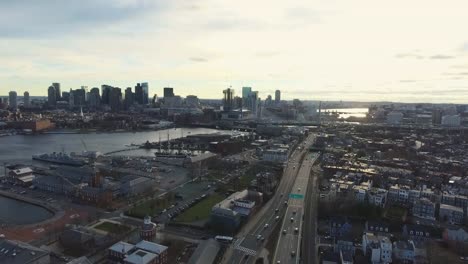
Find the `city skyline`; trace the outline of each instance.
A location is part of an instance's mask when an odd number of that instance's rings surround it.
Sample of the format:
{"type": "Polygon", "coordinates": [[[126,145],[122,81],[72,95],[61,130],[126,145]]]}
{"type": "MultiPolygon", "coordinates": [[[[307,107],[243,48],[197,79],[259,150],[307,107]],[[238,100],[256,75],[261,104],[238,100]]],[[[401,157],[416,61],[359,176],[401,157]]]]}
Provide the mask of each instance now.
{"type": "Polygon", "coordinates": [[[142,80],[147,80],[151,87],[148,95],[161,93],[163,87],[174,87],[182,97],[193,93],[202,98],[220,99],[222,89],[231,86],[238,91],[244,86],[252,86],[263,98],[280,88],[284,99],[367,101],[422,102],[435,103],[464,103],[468,97],[468,41],[461,26],[468,23],[463,7],[468,7],[466,2],[457,0],[435,3],[423,1],[380,3],[365,1],[359,5],[334,1],[312,4],[307,1],[300,1],[293,4],[261,1],[253,3],[245,1],[223,4],[208,0],[186,3],[182,1],[122,1],[83,1],[78,4],[67,4],[45,1],[40,7],[27,1],[0,3],[3,22],[0,31],[2,64],[0,94],[6,95],[11,90],[45,96],[47,87],[55,80],[62,83],[62,90],[77,89],[83,85],[98,87],[106,83],[124,89],[142,80]],[[13,24],[6,21],[18,21],[13,24]]]}

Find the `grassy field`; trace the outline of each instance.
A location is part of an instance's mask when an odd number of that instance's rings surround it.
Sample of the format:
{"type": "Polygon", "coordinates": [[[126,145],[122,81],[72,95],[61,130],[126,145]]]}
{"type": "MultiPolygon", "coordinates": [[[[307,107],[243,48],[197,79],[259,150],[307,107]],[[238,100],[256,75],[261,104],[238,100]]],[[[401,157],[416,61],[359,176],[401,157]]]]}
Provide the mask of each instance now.
{"type": "Polygon", "coordinates": [[[119,234],[124,233],[130,230],[130,227],[124,225],[108,222],[104,222],[94,228],[105,231],[110,233],[119,234]]]}
{"type": "Polygon", "coordinates": [[[148,215],[150,216],[154,216],[166,208],[170,206],[174,199],[172,195],[164,198],[158,198],[145,201],[133,207],[133,208],[126,212],[126,216],[127,215],[139,218],[143,218],[148,215]]]}
{"type": "Polygon", "coordinates": [[[223,200],[225,198],[224,197],[220,195],[215,193],[201,201],[185,211],[185,212],[176,217],[175,221],[188,223],[200,220],[206,219],[209,217],[212,207],[217,203],[223,200]]]}

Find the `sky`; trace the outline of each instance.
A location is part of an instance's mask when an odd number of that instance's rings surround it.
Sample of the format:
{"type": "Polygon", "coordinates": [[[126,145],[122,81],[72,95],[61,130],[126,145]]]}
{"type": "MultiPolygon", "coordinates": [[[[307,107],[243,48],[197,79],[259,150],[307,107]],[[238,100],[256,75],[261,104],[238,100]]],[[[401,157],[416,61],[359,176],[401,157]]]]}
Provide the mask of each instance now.
{"type": "Polygon", "coordinates": [[[107,84],[123,88],[135,86],[137,82],[149,82],[150,94],[162,95],[162,87],[174,87],[175,93],[183,96],[194,94],[202,98],[222,98],[222,89],[232,86],[240,96],[242,86],[251,86],[263,98],[280,88],[283,99],[425,102],[468,103],[468,0],[399,0],[387,1],[365,0],[293,0],[244,0],[230,1],[208,0],[91,0],[70,1],[50,0],[0,0],[0,95],[15,89],[20,95],[26,90],[32,95],[45,95],[52,82],[61,82],[62,90],[75,89],[83,85],[92,88],[107,84]]]}

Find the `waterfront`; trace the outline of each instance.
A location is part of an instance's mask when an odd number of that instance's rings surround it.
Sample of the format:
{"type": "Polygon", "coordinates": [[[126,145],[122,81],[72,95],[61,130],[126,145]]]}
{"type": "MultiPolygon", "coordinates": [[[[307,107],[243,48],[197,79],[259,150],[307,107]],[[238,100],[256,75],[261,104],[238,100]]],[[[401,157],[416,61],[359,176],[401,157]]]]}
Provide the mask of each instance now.
{"type": "Polygon", "coordinates": [[[40,222],[50,218],[53,216],[53,213],[42,207],[36,205],[6,197],[0,195],[0,223],[8,225],[19,225],[30,224],[40,222]]]}
{"type": "Polygon", "coordinates": [[[340,119],[341,118],[345,118],[345,119],[350,117],[365,118],[368,112],[368,108],[341,108],[339,109],[324,109],[323,111],[327,113],[334,113],[334,112],[338,113],[340,119]]]}
{"type": "MultiPolygon", "coordinates": [[[[58,152],[64,151],[67,152],[98,151],[102,153],[123,149],[132,144],[140,144],[147,141],[154,142],[167,140],[169,134],[169,139],[174,139],[189,135],[214,133],[218,132],[223,133],[232,133],[230,131],[202,128],[179,128],[175,129],[168,129],[156,131],[111,133],[64,134],[17,135],[0,138],[0,163],[19,163],[32,164],[32,154],[58,152]]],[[[142,149],[119,153],[127,155],[152,155],[151,151],[142,149]]]]}

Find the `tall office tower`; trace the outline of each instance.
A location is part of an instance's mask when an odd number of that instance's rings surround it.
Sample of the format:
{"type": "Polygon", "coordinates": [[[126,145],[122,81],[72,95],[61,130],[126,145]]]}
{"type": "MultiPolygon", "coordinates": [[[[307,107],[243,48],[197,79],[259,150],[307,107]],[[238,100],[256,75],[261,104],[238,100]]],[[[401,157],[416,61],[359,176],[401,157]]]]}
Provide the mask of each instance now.
{"type": "Polygon", "coordinates": [[[106,105],[110,105],[109,104],[110,93],[113,87],[108,85],[102,85],[101,88],[101,103],[106,105]]]}
{"type": "Polygon", "coordinates": [[[110,107],[112,111],[117,112],[115,111],[120,111],[121,109],[122,93],[120,88],[115,87],[111,90],[110,97],[110,107]]]}
{"type": "Polygon", "coordinates": [[[71,89],[70,88],[69,95],[69,108],[74,108],[75,104],[74,91],[71,89]]]}
{"type": "Polygon", "coordinates": [[[279,104],[281,100],[281,92],[280,90],[276,90],[275,93],[275,104],[279,104]]]}
{"type": "Polygon", "coordinates": [[[56,101],[60,101],[61,99],[61,92],[60,83],[52,83],[53,88],[54,87],[56,95],[55,97],[56,101]]]}
{"type": "Polygon", "coordinates": [[[247,98],[252,91],[252,88],[250,87],[242,87],[242,98],[247,98]]]}
{"type": "Polygon", "coordinates": [[[88,103],[91,108],[95,108],[99,107],[100,103],[100,93],[99,88],[95,87],[90,90],[88,99],[88,103]]]}
{"type": "Polygon", "coordinates": [[[148,104],[149,98],[148,99],[149,95],[149,87],[147,82],[145,82],[141,83],[141,84],[143,91],[143,104],[148,104]]]}
{"type": "Polygon", "coordinates": [[[125,100],[124,98],[125,105],[125,109],[129,109],[134,103],[134,94],[131,87],[127,87],[125,91],[125,100]]]}
{"type": "Polygon", "coordinates": [[[61,101],[64,101],[69,102],[69,99],[70,93],[66,91],[64,91],[62,92],[61,101]]]}
{"type": "Polygon", "coordinates": [[[12,109],[17,109],[17,95],[16,91],[10,91],[9,94],[9,107],[12,109]]]}
{"type": "Polygon", "coordinates": [[[140,83],[136,83],[138,84],[135,87],[135,102],[138,104],[143,104],[143,100],[144,94],[142,85],[140,83]]]}
{"type": "Polygon", "coordinates": [[[24,92],[23,99],[23,103],[24,107],[29,107],[30,105],[30,101],[29,92],[25,91],[27,92],[24,92]]]}
{"type": "Polygon", "coordinates": [[[242,100],[244,107],[248,104],[248,98],[251,92],[252,92],[252,88],[250,87],[242,87],[242,100]]]}
{"type": "Polygon", "coordinates": [[[88,102],[88,94],[89,96],[88,86],[81,86],[81,89],[84,90],[85,94],[85,99],[84,97],[85,102],[88,102]]]}
{"type": "Polygon", "coordinates": [[[170,97],[174,97],[174,93],[173,88],[169,87],[165,87],[164,90],[164,98],[170,97]]]}
{"type": "Polygon", "coordinates": [[[227,88],[229,89],[223,90],[224,97],[223,100],[223,106],[224,110],[228,111],[232,109],[234,105],[234,90],[231,88],[227,88]]]}
{"type": "Polygon", "coordinates": [[[85,98],[86,98],[86,94],[84,89],[75,89],[77,90],[73,90],[74,105],[77,106],[81,107],[86,105],[85,98]]]}
{"type": "Polygon", "coordinates": [[[264,105],[267,107],[271,105],[272,103],[272,96],[270,95],[268,95],[266,101],[265,99],[264,105]]]}
{"type": "Polygon", "coordinates": [[[56,91],[54,86],[49,86],[48,91],[48,105],[51,106],[55,106],[56,104],[57,99],[56,95],[56,91]]]}
{"type": "Polygon", "coordinates": [[[252,91],[249,95],[247,99],[247,108],[253,112],[251,113],[255,116],[257,116],[258,104],[259,99],[258,96],[258,91],[252,91]]]}

